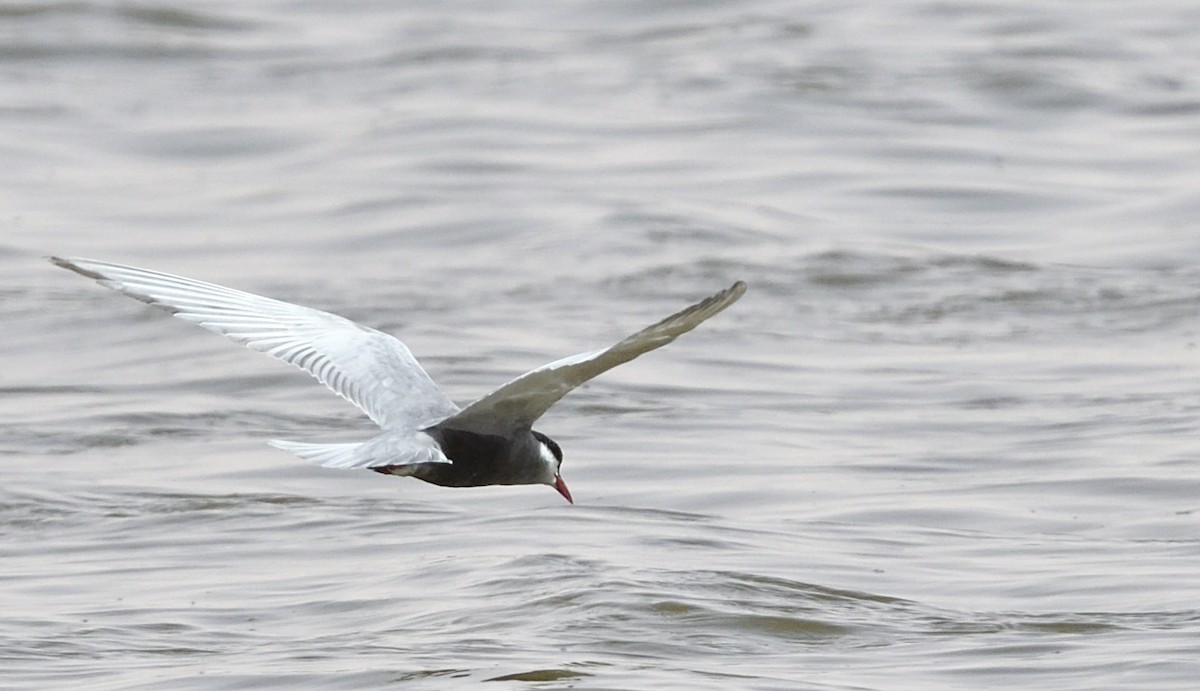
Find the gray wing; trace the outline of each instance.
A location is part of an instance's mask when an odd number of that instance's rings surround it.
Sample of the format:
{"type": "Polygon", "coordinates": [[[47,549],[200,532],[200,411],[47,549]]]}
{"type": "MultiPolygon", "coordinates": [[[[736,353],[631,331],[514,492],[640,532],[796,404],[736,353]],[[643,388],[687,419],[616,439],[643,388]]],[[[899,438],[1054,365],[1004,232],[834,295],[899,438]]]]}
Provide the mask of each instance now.
{"type": "Polygon", "coordinates": [[[354,403],[383,429],[419,429],[460,410],[435,384],[403,343],[391,336],[333,314],[179,276],[89,259],[50,257],[51,262],[95,280],[108,287],[169,312],[175,316],[305,370],[337,394],[354,403]]]}
{"type": "Polygon", "coordinates": [[[562,397],[585,382],[616,366],[629,361],[644,353],[666,345],[737,301],[746,291],[746,283],[739,281],[728,288],[624,339],[609,348],[580,354],[555,361],[531,371],[505,384],[443,421],[438,426],[484,433],[503,434],[513,429],[528,428],[562,397]]]}

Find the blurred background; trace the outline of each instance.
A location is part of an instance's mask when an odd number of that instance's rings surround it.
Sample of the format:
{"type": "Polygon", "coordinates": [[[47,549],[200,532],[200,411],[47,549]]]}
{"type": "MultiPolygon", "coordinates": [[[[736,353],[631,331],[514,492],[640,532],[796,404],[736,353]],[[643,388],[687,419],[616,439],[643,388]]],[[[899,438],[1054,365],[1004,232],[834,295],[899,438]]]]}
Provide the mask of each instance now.
{"type": "Polygon", "coordinates": [[[1200,436],[1200,7],[1194,3],[876,2],[167,2],[0,2],[0,599],[0,686],[15,688],[446,688],[493,679],[500,688],[1193,688],[1200,661],[1200,436]],[[46,264],[45,254],[89,256],[191,276],[338,313],[400,336],[460,404],[543,362],[607,344],[741,278],[751,286],[743,301],[671,346],[608,374],[567,398],[538,425],[563,445],[574,508],[547,487],[448,490],[400,479],[320,469],[263,445],[266,439],[357,439],[371,434],[370,422],[303,375],[46,264]]]}

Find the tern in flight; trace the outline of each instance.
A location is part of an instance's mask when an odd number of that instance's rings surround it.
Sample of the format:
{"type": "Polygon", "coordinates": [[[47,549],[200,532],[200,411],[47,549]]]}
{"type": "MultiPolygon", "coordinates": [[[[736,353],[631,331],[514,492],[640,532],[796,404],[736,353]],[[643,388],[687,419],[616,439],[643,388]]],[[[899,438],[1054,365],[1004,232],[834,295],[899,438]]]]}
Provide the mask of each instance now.
{"type": "Polygon", "coordinates": [[[574,501],[560,473],[563,456],[560,445],[531,426],[567,393],[606,371],[667,344],[739,300],[747,286],[741,281],[621,340],[613,346],[560,359],[527,372],[462,408],[451,401],[426,373],[408,348],[395,337],[330,313],[184,277],[97,260],[51,257],[49,261],[245,346],[301,368],[367,414],[383,431],[372,439],[353,443],[314,443],[272,440],[270,445],[330,468],[367,469],[386,474],[414,477],[436,485],[452,487],[536,484],[552,485],[569,503],[574,501]]]}

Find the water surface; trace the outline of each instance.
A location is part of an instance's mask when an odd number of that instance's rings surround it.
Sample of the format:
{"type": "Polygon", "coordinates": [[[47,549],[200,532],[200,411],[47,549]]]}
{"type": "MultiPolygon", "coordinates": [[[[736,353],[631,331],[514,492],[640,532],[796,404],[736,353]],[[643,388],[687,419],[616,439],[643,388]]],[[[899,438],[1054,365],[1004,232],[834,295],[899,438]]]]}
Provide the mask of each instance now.
{"type": "Polygon", "coordinates": [[[58,3],[0,8],[0,324],[0,596],[0,686],[16,689],[429,688],[727,689],[1192,688],[1199,673],[1200,326],[1198,10],[1191,3],[1093,4],[903,2],[879,5],[751,0],[715,4],[569,3],[58,3]],[[94,256],[189,275],[336,312],[401,336],[453,398],[464,403],[531,367],[609,343],[741,278],[751,286],[742,302],[671,346],[603,376],[564,400],[538,426],[563,444],[575,507],[546,487],[449,490],[407,480],[317,468],[264,445],[267,438],[352,439],[370,435],[370,422],[302,374],[52,267],[43,254],[94,256]]]}

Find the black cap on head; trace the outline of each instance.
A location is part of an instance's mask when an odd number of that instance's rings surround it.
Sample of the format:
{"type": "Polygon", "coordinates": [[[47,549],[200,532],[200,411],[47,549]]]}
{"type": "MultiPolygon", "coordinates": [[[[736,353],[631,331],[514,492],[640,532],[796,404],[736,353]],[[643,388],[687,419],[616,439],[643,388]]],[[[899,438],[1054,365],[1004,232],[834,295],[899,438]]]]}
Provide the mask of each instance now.
{"type": "Polygon", "coordinates": [[[561,448],[558,444],[547,436],[537,431],[531,430],[533,436],[548,447],[556,459],[561,463],[563,459],[563,456],[561,448]]]}

